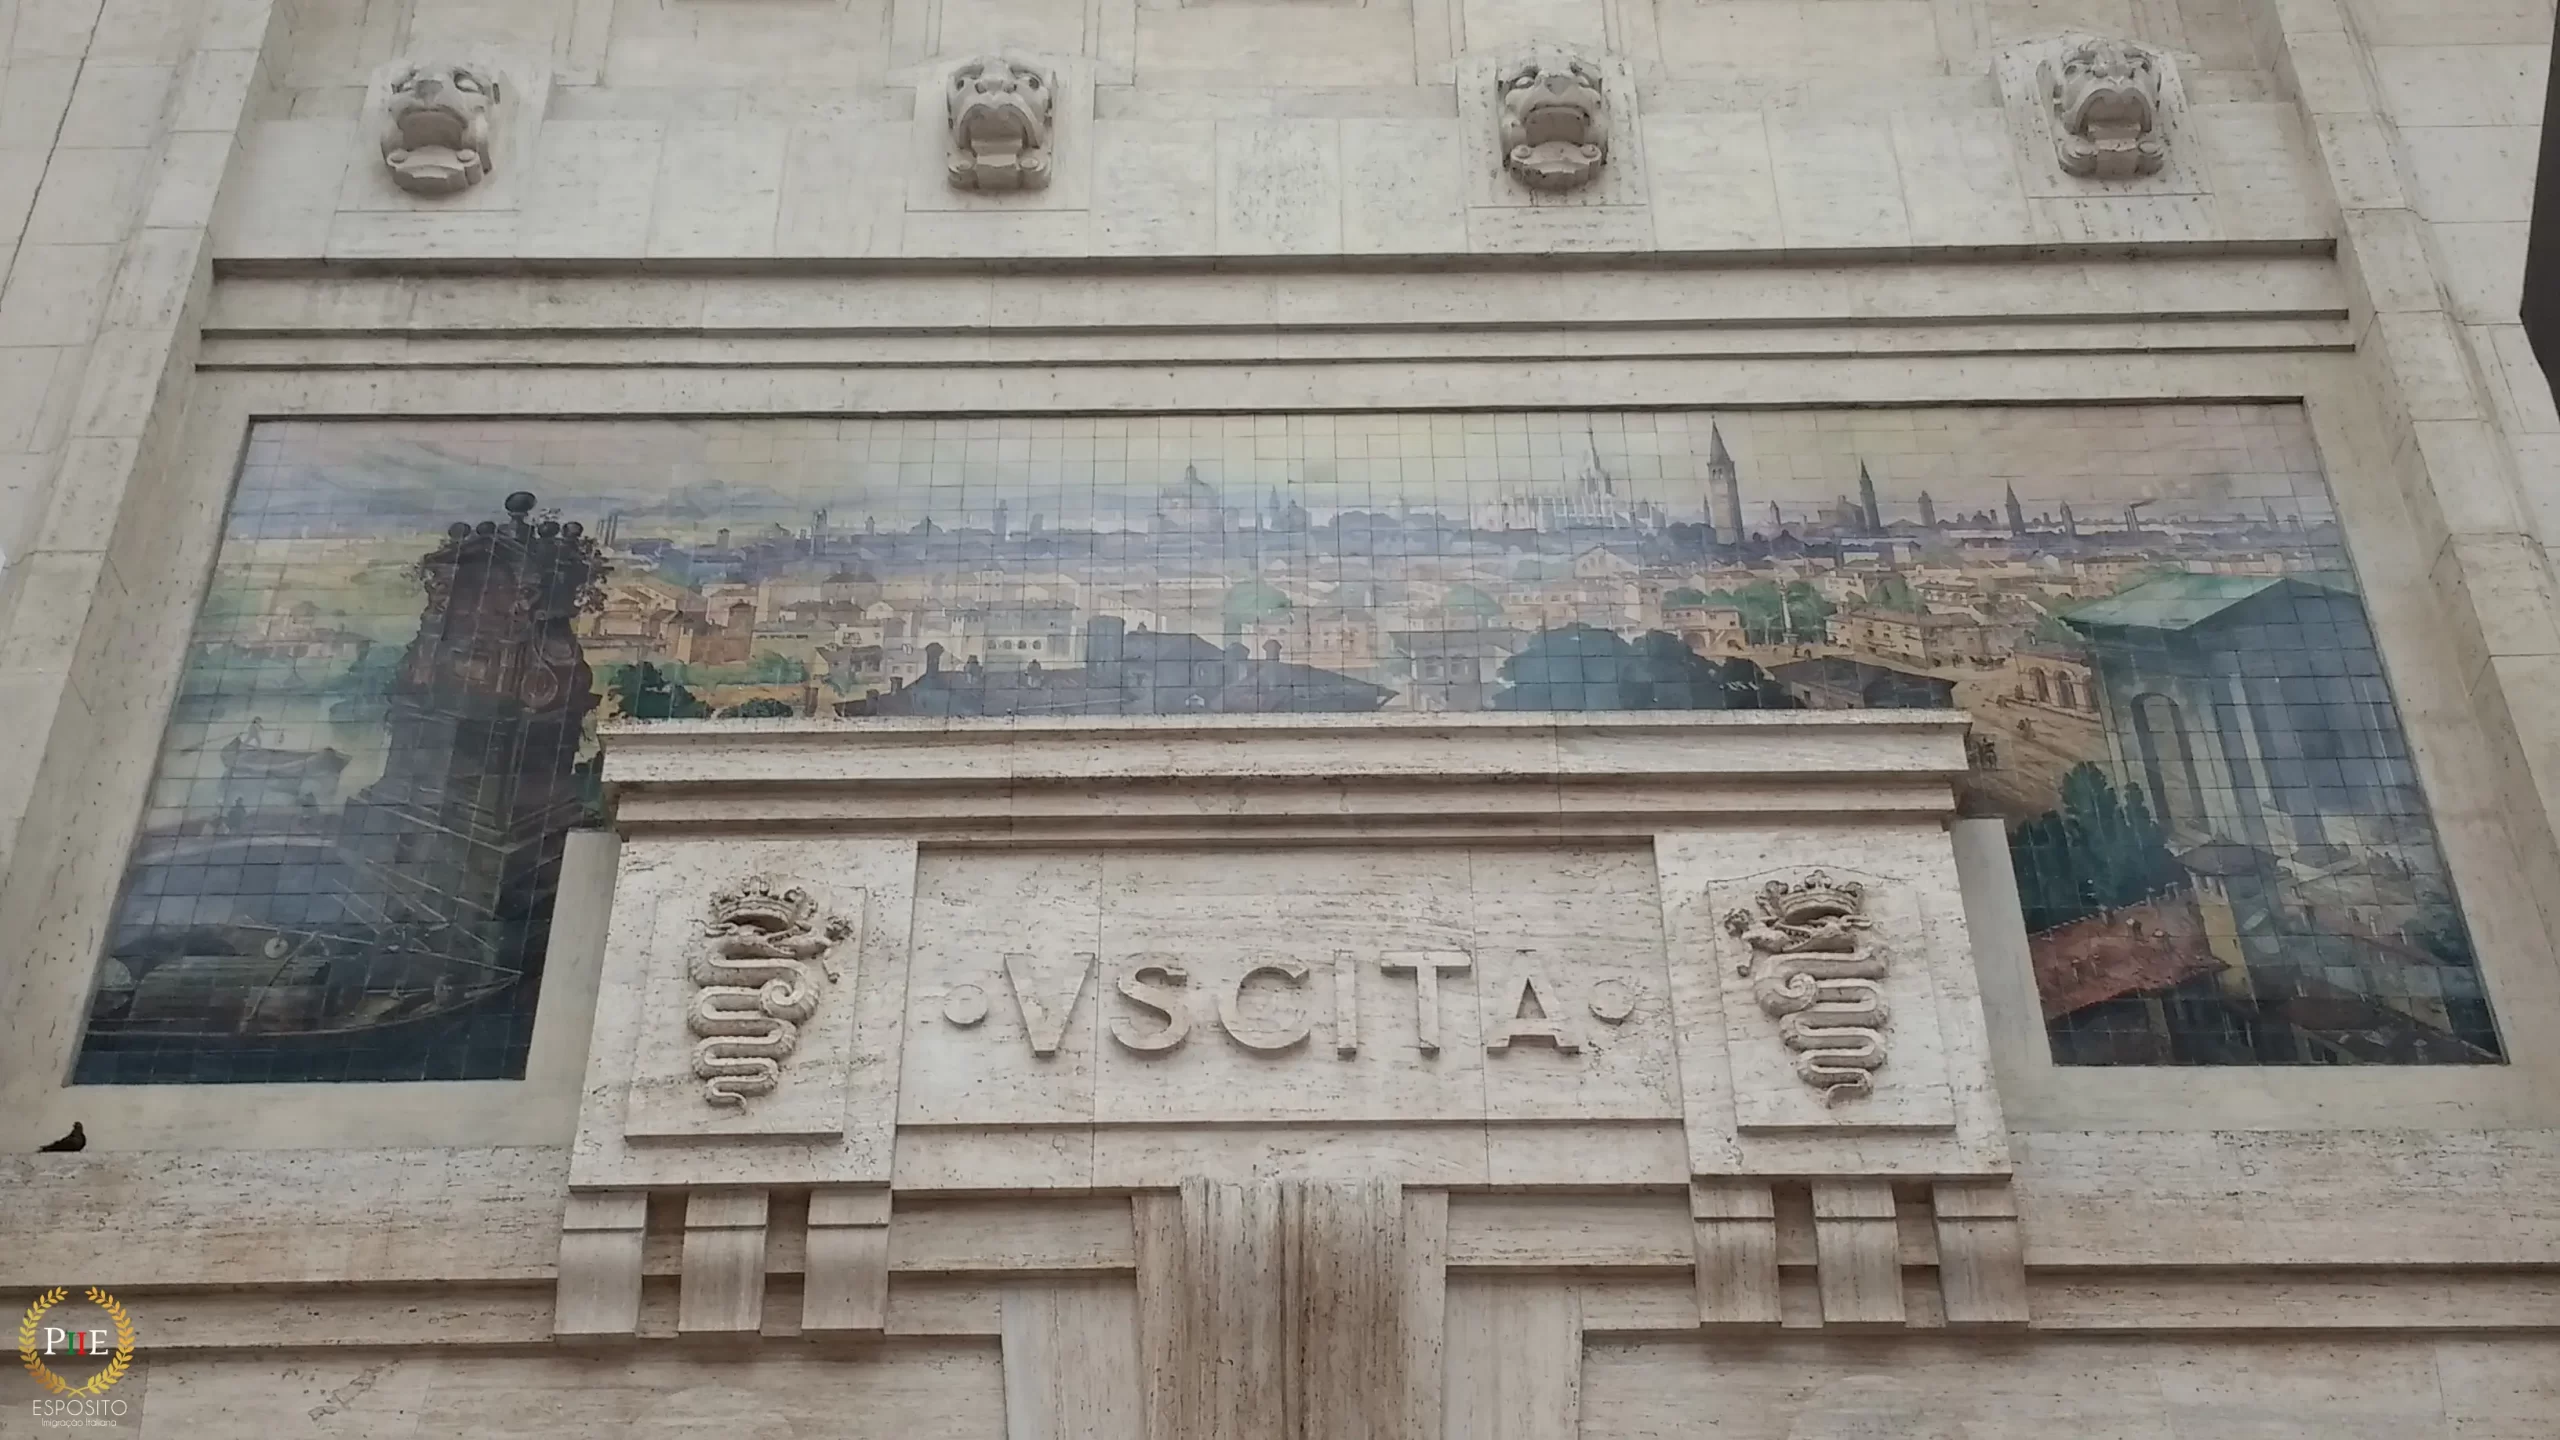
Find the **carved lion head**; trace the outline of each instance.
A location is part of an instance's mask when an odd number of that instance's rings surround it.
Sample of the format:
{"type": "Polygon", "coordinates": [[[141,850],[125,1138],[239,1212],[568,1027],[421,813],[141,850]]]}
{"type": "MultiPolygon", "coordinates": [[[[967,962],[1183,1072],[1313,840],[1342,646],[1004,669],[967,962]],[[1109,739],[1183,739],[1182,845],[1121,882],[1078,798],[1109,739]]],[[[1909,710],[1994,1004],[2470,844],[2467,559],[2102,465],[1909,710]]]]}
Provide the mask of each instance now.
{"type": "Polygon", "coordinates": [[[2158,58],[2142,45],[2106,38],[2089,38],[2071,46],[2047,73],[2051,101],[2061,133],[2056,145],[2063,168],[2073,175],[2119,178],[2158,172],[2165,160],[2166,146],[2159,130],[2162,79],[2158,58]]]}
{"type": "Polygon", "coordinates": [[[501,98],[498,77],[486,71],[457,63],[428,62],[410,65],[394,77],[386,103],[381,153],[397,184],[415,193],[442,194],[457,192],[479,182],[491,169],[492,112],[501,98]]]}
{"type": "Polygon", "coordinates": [[[954,186],[990,191],[1043,188],[1049,179],[1049,148],[1055,79],[1038,68],[1005,57],[991,56],[969,61],[952,72],[948,94],[950,136],[948,171],[954,186]]]}
{"type": "Polygon", "coordinates": [[[1564,190],[1583,184],[1596,174],[1606,159],[1609,138],[1607,101],[1598,67],[1564,51],[1545,50],[1513,62],[1500,72],[1501,136],[1507,167],[1533,189],[1564,190]]]}

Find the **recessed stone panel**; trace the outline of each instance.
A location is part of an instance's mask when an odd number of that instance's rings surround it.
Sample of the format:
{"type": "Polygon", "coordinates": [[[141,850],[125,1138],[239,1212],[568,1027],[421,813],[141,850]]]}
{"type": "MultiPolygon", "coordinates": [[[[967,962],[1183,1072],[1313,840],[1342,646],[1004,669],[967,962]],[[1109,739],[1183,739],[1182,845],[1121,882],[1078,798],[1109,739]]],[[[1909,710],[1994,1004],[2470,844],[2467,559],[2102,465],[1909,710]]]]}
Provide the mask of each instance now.
{"type": "Polygon", "coordinates": [[[1670,1119],[1679,1114],[1667,979],[1649,855],[1638,847],[1350,847],[927,854],[921,866],[902,1117],[909,1124],[1316,1122],[1462,1122],[1492,1119],[1670,1119]]]}

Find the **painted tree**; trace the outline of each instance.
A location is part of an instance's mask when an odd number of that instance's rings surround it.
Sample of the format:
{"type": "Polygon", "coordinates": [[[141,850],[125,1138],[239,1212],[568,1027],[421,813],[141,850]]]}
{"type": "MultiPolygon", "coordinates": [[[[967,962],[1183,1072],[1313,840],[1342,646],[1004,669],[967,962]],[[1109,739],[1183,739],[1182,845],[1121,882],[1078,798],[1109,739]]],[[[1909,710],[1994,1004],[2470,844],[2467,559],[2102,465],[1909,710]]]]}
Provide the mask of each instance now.
{"type": "Polygon", "coordinates": [[[1766,708],[1793,708],[1796,702],[1757,666],[1746,660],[1720,662],[1694,653],[1676,635],[1650,630],[1631,641],[1607,630],[1576,623],[1543,631],[1503,663],[1492,709],[1553,711],[1766,708]]]}
{"type": "Polygon", "coordinates": [[[648,662],[616,667],[607,683],[623,717],[642,720],[707,718],[712,714],[712,707],[695,696],[689,688],[648,662]]]}
{"type": "Polygon", "coordinates": [[[2019,826],[2010,841],[2028,931],[2037,934],[2116,907],[2135,904],[2183,885],[2187,878],[2167,849],[2163,835],[2138,786],[2116,787],[2099,766],[2085,761],[2068,771],[2061,786],[2062,805],[2019,826]]]}

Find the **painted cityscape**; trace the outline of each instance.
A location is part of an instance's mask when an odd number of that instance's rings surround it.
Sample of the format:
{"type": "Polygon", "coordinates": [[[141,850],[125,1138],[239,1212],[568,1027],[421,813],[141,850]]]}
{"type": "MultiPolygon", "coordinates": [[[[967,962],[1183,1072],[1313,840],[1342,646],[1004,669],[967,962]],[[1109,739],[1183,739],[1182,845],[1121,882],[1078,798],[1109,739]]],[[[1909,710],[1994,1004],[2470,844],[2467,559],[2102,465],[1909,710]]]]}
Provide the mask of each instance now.
{"type": "Polygon", "coordinates": [[[2129,407],[807,420],[267,423],[254,433],[118,909],[77,1074],[86,1084],[520,1076],[566,833],[601,820],[595,725],[609,719],[1529,710],[1962,707],[1975,717],[1968,805],[2006,821],[2053,1053],[2062,1064],[2493,1063],[2500,1044],[2305,421],[2293,406],[2129,407]]]}

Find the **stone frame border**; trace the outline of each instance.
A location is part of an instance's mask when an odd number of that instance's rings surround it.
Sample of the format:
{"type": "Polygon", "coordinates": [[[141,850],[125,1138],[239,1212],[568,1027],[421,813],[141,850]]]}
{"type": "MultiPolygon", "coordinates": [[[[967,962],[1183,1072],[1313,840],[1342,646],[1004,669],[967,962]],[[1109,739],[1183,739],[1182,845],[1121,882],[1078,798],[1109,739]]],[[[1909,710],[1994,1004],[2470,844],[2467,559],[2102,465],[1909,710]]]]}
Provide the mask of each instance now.
{"type": "MultiPolygon", "coordinates": [[[[2484,970],[2511,1063],[2483,1068],[2066,1068],[2052,1065],[2023,966],[2005,868],[1967,875],[2004,1102],[2013,1129],[2519,1127],[2560,1124],[2560,1056],[2520,1041],[2560,1009],[2560,980],[2536,895],[2560,893],[2560,875],[2544,874],[2553,843],[2480,637],[2552,608],[2550,583],[2537,573],[2474,574],[2440,591],[2429,562],[2451,542],[2439,517],[2463,498],[2408,495],[2365,369],[2354,354],[2278,345],[2273,351],[2124,352],[2068,358],[2010,351],[1891,357],[1773,355],[1584,360],[1542,367],[1535,409],[2301,402],[2306,407],[2484,970]]],[[[0,926],[30,958],[2,1024],[22,1038],[23,1068],[0,1078],[0,1105],[58,1131],[76,1112],[118,1149],[564,1143],[574,1122],[585,1015],[568,1016],[577,964],[552,968],[528,1081],[342,1086],[63,1086],[94,972],[101,915],[111,903],[174,689],[173,657],[191,630],[250,423],[262,419],[724,418],[953,413],[949,371],[937,366],[653,366],[406,369],[200,371],[170,467],[143,471],[120,505],[106,559],[126,583],[67,616],[32,596],[13,628],[75,633],[74,663],[124,702],[86,731],[52,736],[20,850],[67,855],[49,875],[21,864],[0,893],[0,926]]],[[[1000,403],[964,413],[1523,409],[1515,370],[1451,359],[1353,359],[1327,364],[1003,364],[977,373],[1000,403]]],[[[555,956],[598,943],[586,917],[603,896],[563,894],[580,922],[555,929],[555,956]]]]}

